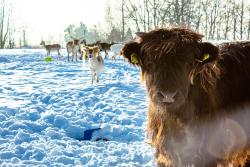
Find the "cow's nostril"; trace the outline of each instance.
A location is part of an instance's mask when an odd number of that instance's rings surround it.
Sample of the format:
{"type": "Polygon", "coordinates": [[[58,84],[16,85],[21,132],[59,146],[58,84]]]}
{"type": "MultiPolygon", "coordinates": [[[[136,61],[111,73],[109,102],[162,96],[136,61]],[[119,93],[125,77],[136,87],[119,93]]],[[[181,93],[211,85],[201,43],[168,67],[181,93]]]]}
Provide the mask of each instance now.
{"type": "Polygon", "coordinates": [[[162,92],[161,91],[157,93],[157,96],[160,98],[164,98],[164,96],[162,92]]]}
{"type": "Polygon", "coordinates": [[[170,104],[175,102],[175,97],[177,93],[177,91],[176,91],[172,93],[166,93],[161,91],[161,93],[160,91],[162,98],[163,96],[162,101],[162,102],[167,103],[169,103],[170,104]]]}

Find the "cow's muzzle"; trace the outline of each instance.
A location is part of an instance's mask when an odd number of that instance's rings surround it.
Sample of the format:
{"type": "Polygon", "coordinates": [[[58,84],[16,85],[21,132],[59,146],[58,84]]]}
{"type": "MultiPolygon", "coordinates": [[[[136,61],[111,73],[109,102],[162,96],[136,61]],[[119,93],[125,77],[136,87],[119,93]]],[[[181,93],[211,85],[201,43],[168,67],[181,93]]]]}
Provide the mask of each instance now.
{"type": "Polygon", "coordinates": [[[158,91],[158,96],[161,97],[163,103],[171,104],[175,102],[177,93],[177,91],[173,92],[166,92],[160,91],[159,93],[158,91]]]}

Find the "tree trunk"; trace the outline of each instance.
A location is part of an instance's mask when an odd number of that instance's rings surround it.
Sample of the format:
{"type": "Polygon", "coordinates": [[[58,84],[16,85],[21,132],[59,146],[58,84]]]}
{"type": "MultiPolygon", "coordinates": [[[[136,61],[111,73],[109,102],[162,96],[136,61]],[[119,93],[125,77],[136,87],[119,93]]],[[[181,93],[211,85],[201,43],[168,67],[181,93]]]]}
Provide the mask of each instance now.
{"type": "Polygon", "coordinates": [[[122,0],[122,10],[121,8],[122,12],[122,41],[124,41],[125,37],[125,20],[124,7],[124,0],[122,0]]]}
{"type": "Polygon", "coordinates": [[[236,32],[237,30],[236,26],[237,22],[237,18],[235,16],[234,18],[233,31],[233,40],[236,40],[236,32]]]}
{"type": "Polygon", "coordinates": [[[178,0],[175,0],[175,12],[174,10],[175,16],[175,23],[178,25],[180,25],[180,17],[179,4],[178,0]]]}
{"type": "Polygon", "coordinates": [[[242,41],[243,37],[243,26],[244,12],[244,0],[242,0],[241,3],[240,19],[240,38],[242,41]]]}
{"type": "Polygon", "coordinates": [[[8,38],[11,26],[10,25],[10,20],[11,12],[10,8],[9,11],[6,4],[5,5],[5,0],[0,1],[0,5],[1,3],[0,10],[0,15],[1,13],[0,18],[0,49],[6,48],[5,47],[5,46],[7,43],[8,38]]]}
{"type": "Polygon", "coordinates": [[[248,31],[247,38],[249,41],[250,37],[250,20],[249,18],[248,27],[248,31]]]}

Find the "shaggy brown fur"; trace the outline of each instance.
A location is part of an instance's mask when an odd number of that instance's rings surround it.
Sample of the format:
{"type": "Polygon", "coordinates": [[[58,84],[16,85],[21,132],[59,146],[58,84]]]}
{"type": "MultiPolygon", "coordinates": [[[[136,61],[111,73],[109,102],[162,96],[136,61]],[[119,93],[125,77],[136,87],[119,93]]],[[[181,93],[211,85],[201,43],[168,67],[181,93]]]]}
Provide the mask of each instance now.
{"type": "Polygon", "coordinates": [[[148,117],[148,133],[152,138],[152,143],[156,149],[156,158],[159,166],[179,167],[195,165],[197,167],[214,167],[218,165],[227,166],[231,164],[236,167],[243,166],[246,162],[250,160],[250,48],[250,42],[226,43],[216,46],[209,43],[202,42],[202,35],[191,30],[179,28],[172,28],[170,29],[159,29],[151,31],[147,33],[138,33],[140,39],[126,44],[121,52],[130,63],[141,67],[142,75],[146,83],[147,91],[149,96],[148,117]]]}

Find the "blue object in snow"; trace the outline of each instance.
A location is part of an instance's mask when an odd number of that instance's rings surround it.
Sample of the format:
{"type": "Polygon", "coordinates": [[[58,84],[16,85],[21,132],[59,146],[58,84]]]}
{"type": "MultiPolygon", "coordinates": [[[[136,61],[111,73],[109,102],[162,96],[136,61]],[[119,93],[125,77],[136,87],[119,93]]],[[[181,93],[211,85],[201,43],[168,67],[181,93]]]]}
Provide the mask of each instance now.
{"type": "Polygon", "coordinates": [[[95,129],[91,129],[84,131],[84,136],[82,140],[91,140],[92,138],[92,134],[96,131],[102,129],[100,128],[93,128],[95,129]]]}

